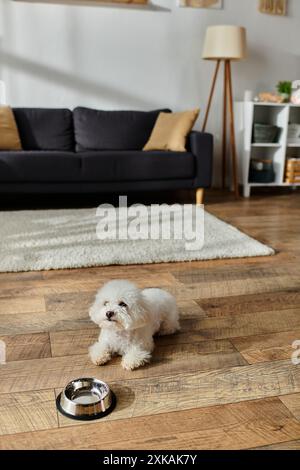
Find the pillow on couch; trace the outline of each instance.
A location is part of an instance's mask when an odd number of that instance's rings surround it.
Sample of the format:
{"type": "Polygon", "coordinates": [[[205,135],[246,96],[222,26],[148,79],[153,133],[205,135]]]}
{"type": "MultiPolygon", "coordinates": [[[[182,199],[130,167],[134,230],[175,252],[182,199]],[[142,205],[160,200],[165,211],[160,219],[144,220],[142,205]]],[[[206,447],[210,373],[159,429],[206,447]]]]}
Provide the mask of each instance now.
{"type": "Polygon", "coordinates": [[[7,106],[0,106],[0,150],[22,150],[22,146],[17,126],[12,109],[7,106]]]}
{"type": "Polygon", "coordinates": [[[159,150],[179,152],[186,152],[186,140],[187,136],[193,128],[200,112],[199,108],[194,110],[183,112],[166,114],[162,112],[159,116],[156,123],[149,140],[142,150],[149,151],[159,150]]]}
{"type": "Polygon", "coordinates": [[[61,151],[74,151],[74,140],[73,119],[72,112],[67,109],[41,108],[14,108],[13,110],[19,131],[22,144],[24,150],[41,150],[50,151],[54,150],[61,151]]]}
{"type": "Polygon", "coordinates": [[[76,107],[73,112],[74,120],[76,147],[76,151],[103,150],[142,150],[148,139],[152,131],[160,111],[171,112],[167,109],[147,112],[135,111],[109,111],[97,110],[81,107],[76,107]]]}

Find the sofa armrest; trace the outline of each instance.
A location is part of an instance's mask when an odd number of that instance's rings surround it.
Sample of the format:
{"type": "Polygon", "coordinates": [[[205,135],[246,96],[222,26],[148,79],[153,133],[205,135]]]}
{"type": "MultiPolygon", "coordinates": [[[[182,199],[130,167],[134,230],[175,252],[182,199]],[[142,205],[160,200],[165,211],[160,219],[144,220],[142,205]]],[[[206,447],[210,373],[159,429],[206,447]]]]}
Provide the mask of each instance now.
{"type": "Polygon", "coordinates": [[[192,131],[188,137],[188,146],[189,150],[196,158],[196,167],[195,184],[195,188],[207,188],[211,186],[212,182],[213,154],[213,136],[207,133],[192,131]]]}

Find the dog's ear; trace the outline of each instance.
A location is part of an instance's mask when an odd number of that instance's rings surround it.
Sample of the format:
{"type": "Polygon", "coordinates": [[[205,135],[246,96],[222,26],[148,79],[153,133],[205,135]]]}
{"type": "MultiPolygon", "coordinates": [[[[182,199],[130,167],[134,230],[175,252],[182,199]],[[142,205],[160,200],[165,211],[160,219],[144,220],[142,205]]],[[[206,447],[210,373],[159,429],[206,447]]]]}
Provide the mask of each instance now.
{"type": "Polygon", "coordinates": [[[92,316],[97,314],[101,307],[102,301],[102,294],[99,290],[94,298],[93,302],[90,307],[89,311],[89,315],[93,320],[92,316]]]}
{"type": "Polygon", "coordinates": [[[95,298],[92,304],[89,309],[89,315],[91,319],[96,312],[97,310],[97,298],[95,298]]]}
{"type": "Polygon", "coordinates": [[[150,307],[145,297],[142,292],[140,292],[136,301],[132,304],[130,309],[131,313],[132,319],[136,327],[141,327],[149,323],[150,317],[150,307]]]}

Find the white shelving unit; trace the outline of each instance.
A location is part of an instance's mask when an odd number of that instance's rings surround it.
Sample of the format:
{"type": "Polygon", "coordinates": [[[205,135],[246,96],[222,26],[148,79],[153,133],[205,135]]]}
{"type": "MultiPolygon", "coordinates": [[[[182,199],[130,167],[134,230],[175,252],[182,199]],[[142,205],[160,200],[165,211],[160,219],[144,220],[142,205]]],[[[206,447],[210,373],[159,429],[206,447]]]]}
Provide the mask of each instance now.
{"type": "Polygon", "coordinates": [[[300,106],[296,106],[291,104],[276,104],[249,102],[236,102],[235,106],[236,134],[239,158],[239,181],[243,186],[243,191],[244,197],[250,197],[252,187],[290,187],[294,188],[300,186],[300,184],[289,184],[284,182],[286,161],[287,157],[300,157],[300,144],[288,144],[288,126],[290,122],[300,124],[300,106]],[[276,176],[274,183],[249,183],[249,174],[251,158],[255,158],[272,159],[276,176]],[[253,143],[253,129],[254,123],[265,123],[275,125],[282,129],[278,143],[260,144],[253,143]]]}

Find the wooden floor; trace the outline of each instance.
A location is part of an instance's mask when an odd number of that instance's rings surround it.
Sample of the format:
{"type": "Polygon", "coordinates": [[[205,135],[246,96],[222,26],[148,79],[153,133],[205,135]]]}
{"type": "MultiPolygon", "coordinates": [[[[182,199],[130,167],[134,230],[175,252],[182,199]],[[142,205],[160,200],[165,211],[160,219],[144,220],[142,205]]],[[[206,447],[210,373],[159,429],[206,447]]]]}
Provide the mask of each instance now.
{"type": "Polygon", "coordinates": [[[24,273],[0,274],[0,339],[6,341],[8,353],[7,364],[0,367],[0,449],[244,449],[249,448],[300,449],[300,367],[291,363],[292,343],[300,338],[300,193],[287,192],[277,195],[259,195],[237,202],[223,196],[213,195],[208,198],[207,210],[278,250],[274,257],[202,262],[24,273]],[[182,331],[177,335],[157,339],[153,362],[149,366],[133,372],[123,371],[118,358],[103,368],[94,367],[87,357],[87,348],[97,337],[97,330],[89,320],[87,312],[94,294],[103,281],[119,277],[135,280],[141,287],[160,286],[175,294],[180,307],[182,331]],[[118,405],[113,414],[99,422],[84,424],[72,421],[58,414],[55,407],[55,397],[69,380],[81,376],[95,376],[110,383],[118,398],[118,405]]]}

